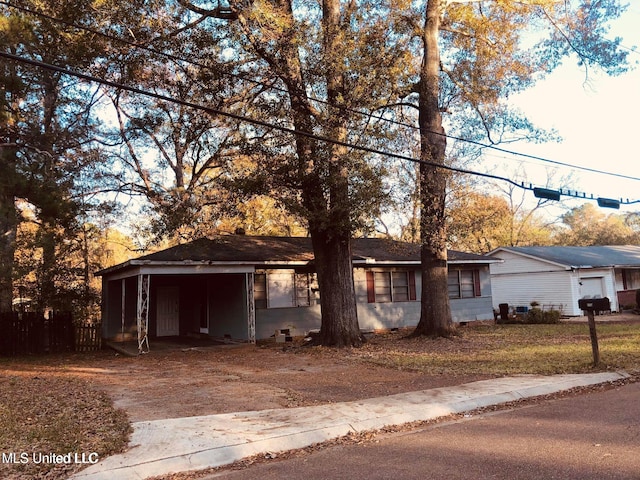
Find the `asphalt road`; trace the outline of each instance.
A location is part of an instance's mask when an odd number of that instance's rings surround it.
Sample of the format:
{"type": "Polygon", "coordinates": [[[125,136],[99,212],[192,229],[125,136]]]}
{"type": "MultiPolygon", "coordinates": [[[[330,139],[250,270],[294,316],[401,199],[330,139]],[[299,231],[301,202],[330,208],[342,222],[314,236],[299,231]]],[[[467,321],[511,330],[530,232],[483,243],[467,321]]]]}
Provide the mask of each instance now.
{"type": "Polygon", "coordinates": [[[314,453],[281,460],[277,458],[266,463],[256,464],[243,470],[219,472],[207,478],[278,480],[286,478],[307,480],[344,479],[497,480],[548,479],[573,480],[640,479],[640,382],[611,390],[554,400],[510,410],[474,416],[459,421],[436,425],[424,429],[376,437],[375,441],[354,445],[346,445],[327,448],[314,453]]]}

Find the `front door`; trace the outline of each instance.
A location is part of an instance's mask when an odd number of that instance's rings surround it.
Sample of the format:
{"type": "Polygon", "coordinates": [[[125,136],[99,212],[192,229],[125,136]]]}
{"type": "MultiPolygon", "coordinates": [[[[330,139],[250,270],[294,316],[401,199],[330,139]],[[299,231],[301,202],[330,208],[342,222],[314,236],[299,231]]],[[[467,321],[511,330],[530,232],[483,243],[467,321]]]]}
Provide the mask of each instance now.
{"type": "Polygon", "coordinates": [[[175,336],[179,335],[179,288],[163,286],[157,288],[157,299],[156,306],[157,336],[175,336]]]}

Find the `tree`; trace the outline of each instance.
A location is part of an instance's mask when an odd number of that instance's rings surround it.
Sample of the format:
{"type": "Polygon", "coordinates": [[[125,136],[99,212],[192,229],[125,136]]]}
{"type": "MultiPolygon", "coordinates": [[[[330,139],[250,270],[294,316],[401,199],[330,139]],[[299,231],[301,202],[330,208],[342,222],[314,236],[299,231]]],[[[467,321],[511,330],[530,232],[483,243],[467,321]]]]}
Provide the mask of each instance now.
{"type": "Polygon", "coordinates": [[[621,74],[626,68],[626,52],[618,48],[621,39],[608,40],[606,22],[620,15],[624,8],[615,0],[568,2],[541,0],[526,2],[494,1],[473,1],[447,2],[440,0],[425,0],[423,22],[413,21],[414,29],[421,40],[422,61],[417,86],[422,165],[420,175],[422,266],[423,283],[421,317],[414,335],[451,335],[452,327],[446,284],[445,205],[447,174],[439,167],[445,164],[446,140],[441,113],[463,116],[483,128],[490,142],[498,132],[498,141],[532,128],[524,117],[511,109],[505,101],[509,95],[529,87],[560,64],[563,57],[573,55],[586,70],[596,66],[611,74],[621,74]],[[529,48],[522,39],[535,34],[540,40],[529,48]]]}
{"type": "Polygon", "coordinates": [[[607,214],[598,209],[593,203],[586,203],[572,209],[561,217],[562,222],[566,228],[560,231],[554,238],[554,242],[558,245],[585,246],[600,245],[618,245],[637,244],[640,239],[638,233],[631,228],[625,221],[624,216],[611,213],[607,214]]]}
{"type": "MultiPolygon", "coordinates": [[[[0,287],[3,310],[13,294],[14,261],[17,230],[24,219],[17,215],[16,203],[20,201],[29,205],[27,209],[34,214],[33,223],[38,226],[34,247],[40,249],[38,275],[39,289],[37,299],[38,307],[59,307],[64,300],[58,289],[64,282],[59,281],[59,257],[63,238],[72,232],[79,203],[75,197],[83,169],[100,157],[88,146],[97,126],[90,113],[98,94],[86,85],[57,71],[12,61],[2,63],[4,82],[2,119],[3,142],[1,165],[3,176],[0,198],[4,234],[0,253],[2,269],[0,287]]],[[[21,59],[40,61],[64,67],[89,67],[104,51],[104,43],[82,31],[66,31],[46,16],[31,13],[26,10],[41,11],[67,22],[91,23],[102,19],[106,10],[94,9],[91,1],[85,0],[64,4],[48,1],[23,1],[19,8],[2,5],[3,19],[0,28],[0,47],[3,52],[17,54],[21,59]]]]}
{"type": "MultiPolygon", "coordinates": [[[[144,197],[149,206],[144,215],[150,219],[148,237],[157,242],[167,237],[179,243],[216,232],[215,226],[223,216],[231,215],[230,206],[233,200],[225,183],[233,166],[242,160],[238,147],[238,123],[222,117],[216,118],[190,106],[195,103],[213,108],[231,110],[241,99],[250,103],[249,92],[234,86],[231,78],[220,74],[220,66],[216,60],[224,47],[224,41],[214,32],[216,43],[196,30],[187,43],[177,34],[184,19],[180,12],[170,9],[172,14],[156,25],[156,30],[148,41],[153,43],[154,49],[134,49],[119,59],[119,66],[108,73],[116,78],[127,77],[127,85],[177,100],[172,103],[122,90],[111,92],[110,96],[117,119],[117,128],[112,137],[114,142],[121,141],[123,146],[113,164],[121,166],[112,172],[112,178],[121,190],[144,197]]],[[[146,35],[144,21],[132,27],[146,35]]]]}
{"type": "MultiPolygon", "coordinates": [[[[1,77],[0,82],[3,87],[0,99],[0,130],[1,134],[0,157],[0,312],[7,312],[12,310],[14,260],[18,223],[18,216],[15,203],[15,193],[17,186],[17,121],[19,100],[22,95],[22,86],[13,64],[2,63],[0,73],[1,77]]],[[[0,30],[5,33],[2,37],[2,48],[11,48],[7,43],[8,31],[21,29],[12,17],[2,17],[0,30]]]]}
{"type": "MultiPolygon", "coordinates": [[[[274,85],[253,101],[250,110],[256,117],[269,119],[270,123],[288,128],[285,132],[265,126],[249,126],[244,129],[246,154],[255,161],[256,168],[249,172],[255,191],[273,196],[295,216],[305,219],[312,241],[320,291],[322,320],[320,336],[321,344],[341,347],[361,345],[362,339],[358,326],[352,265],[351,236],[362,224],[362,219],[380,206],[381,168],[367,161],[364,153],[347,148],[347,143],[372,144],[379,138],[380,125],[355,111],[371,111],[386,104],[407,56],[402,44],[388,41],[394,34],[389,22],[385,21],[393,10],[393,3],[375,2],[359,5],[332,0],[325,0],[320,5],[286,0],[276,0],[271,2],[230,2],[224,17],[234,19],[227,27],[237,33],[235,61],[242,59],[245,63],[238,72],[247,71],[263,85],[274,85]]],[[[203,16],[219,15],[219,11],[206,10],[184,0],[180,2],[203,16]]]]}
{"type": "Polygon", "coordinates": [[[448,205],[447,216],[447,231],[448,243],[452,249],[484,254],[500,246],[548,245],[552,243],[552,229],[550,223],[545,221],[538,212],[543,204],[539,201],[532,205],[526,206],[516,198],[516,192],[510,190],[509,197],[487,194],[482,192],[464,189],[455,193],[448,205]]]}

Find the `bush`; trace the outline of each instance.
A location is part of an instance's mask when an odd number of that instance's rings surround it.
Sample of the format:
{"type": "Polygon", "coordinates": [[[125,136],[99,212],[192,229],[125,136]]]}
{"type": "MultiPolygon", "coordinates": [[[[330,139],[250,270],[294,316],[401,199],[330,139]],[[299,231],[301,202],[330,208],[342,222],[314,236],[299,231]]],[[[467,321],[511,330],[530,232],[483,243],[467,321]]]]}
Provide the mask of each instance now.
{"type": "Polygon", "coordinates": [[[559,323],[560,317],[560,311],[556,310],[548,310],[544,311],[539,308],[531,308],[523,318],[523,323],[532,324],[554,324],[559,323]]]}

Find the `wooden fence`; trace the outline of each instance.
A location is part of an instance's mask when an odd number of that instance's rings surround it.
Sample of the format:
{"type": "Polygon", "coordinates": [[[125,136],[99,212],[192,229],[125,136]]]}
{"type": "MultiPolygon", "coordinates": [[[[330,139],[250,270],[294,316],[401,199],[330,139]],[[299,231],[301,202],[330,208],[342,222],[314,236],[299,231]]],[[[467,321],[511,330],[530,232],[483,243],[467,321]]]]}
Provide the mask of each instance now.
{"type": "Polygon", "coordinates": [[[76,351],[83,352],[99,350],[101,346],[101,330],[100,325],[79,325],[74,323],[72,315],[68,312],[54,312],[46,318],[42,313],[32,312],[5,312],[0,314],[0,355],[8,356],[76,351]]]}
{"type": "Polygon", "coordinates": [[[74,340],[75,352],[87,352],[100,350],[102,337],[101,334],[101,326],[92,324],[93,325],[75,325],[74,334],[75,332],[74,340]]]}

